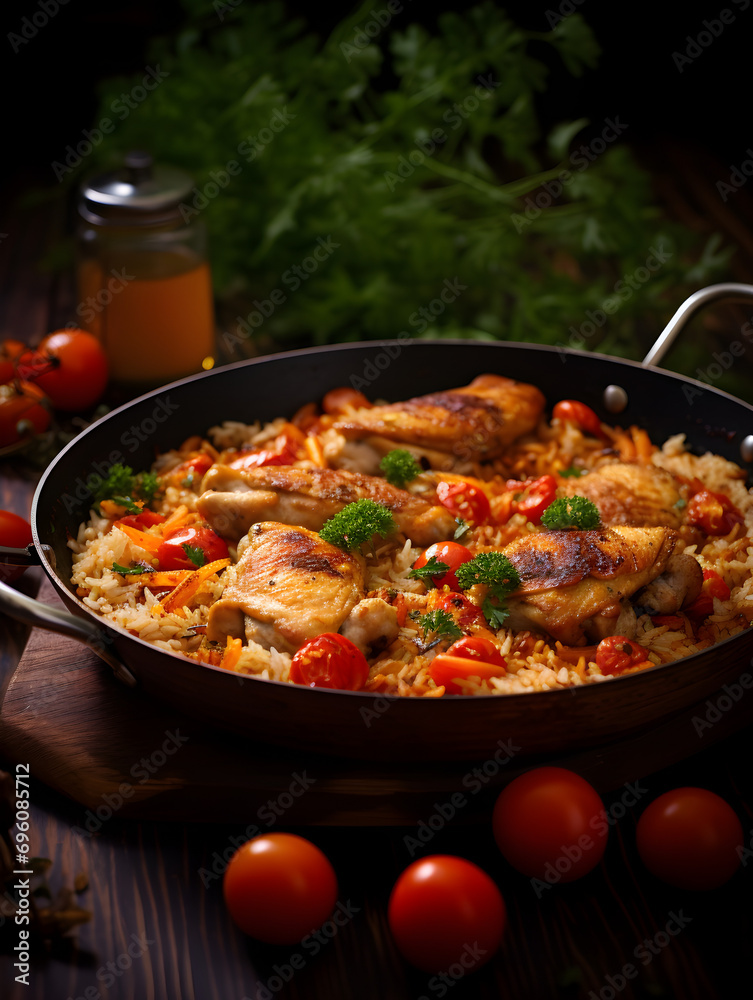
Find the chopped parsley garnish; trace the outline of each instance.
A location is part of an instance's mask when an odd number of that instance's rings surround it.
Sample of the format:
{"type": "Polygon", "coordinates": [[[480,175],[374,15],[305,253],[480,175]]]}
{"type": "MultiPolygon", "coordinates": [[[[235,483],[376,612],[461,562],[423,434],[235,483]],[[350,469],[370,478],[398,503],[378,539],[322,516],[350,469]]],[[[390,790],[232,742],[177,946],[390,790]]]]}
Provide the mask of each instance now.
{"type": "Polygon", "coordinates": [[[124,575],[135,575],[154,572],[154,568],[141,565],[136,565],[129,568],[122,566],[115,561],[112,566],[112,571],[124,575]]]}
{"type": "Polygon", "coordinates": [[[439,608],[431,612],[417,616],[418,623],[427,639],[431,636],[436,640],[446,637],[455,640],[461,638],[463,633],[452,615],[446,611],[439,608]]]}
{"type": "Polygon", "coordinates": [[[559,475],[563,477],[578,477],[582,476],[585,472],[585,470],[572,465],[570,468],[564,469],[560,471],[559,475]]]}
{"type": "Polygon", "coordinates": [[[548,506],[542,515],[541,522],[546,528],[558,530],[571,529],[589,530],[597,528],[601,522],[600,513],[595,503],[586,497],[579,495],[575,495],[571,497],[562,497],[555,500],[548,506]]]}
{"type": "Polygon", "coordinates": [[[387,453],[380,462],[380,468],[390,484],[399,488],[404,488],[406,484],[416,478],[423,470],[410,452],[403,449],[394,449],[387,453]]]}
{"type": "Polygon", "coordinates": [[[491,625],[496,628],[500,628],[510,614],[504,602],[506,597],[520,585],[520,577],[515,567],[506,556],[498,552],[479,553],[472,561],[461,564],[455,572],[456,577],[461,587],[466,590],[477,584],[488,586],[488,593],[482,605],[482,611],[491,625]]]}
{"type": "Polygon", "coordinates": [[[458,517],[456,520],[457,527],[453,535],[453,539],[457,540],[462,537],[465,533],[469,531],[471,526],[462,517],[458,517]]]}
{"type": "Polygon", "coordinates": [[[116,462],[110,469],[106,477],[95,476],[90,486],[94,499],[97,504],[104,500],[110,500],[125,508],[131,513],[139,514],[141,510],[136,501],[141,501],[143,505],[152,501],[158,489],[159,484],[157,475],[152,472],[134,474],[131,467],[116,462]]]}
{"type": "Polygon", "coordinates": [[[196,547],[190,546],[187,542],[181,546],[181,547],[190,561],[198,568],[202,567],[205,563],[205,553],[201,547],[196,547]]]}
{"type": "Polygon", "coordinates": [[[436,556],[432,556],[424,565],[418,568],[412,568],[408,575],[413,578],[418,579],[428,585],[433,585],[433,577],[441,577],[445,575],[449,572],[449,565],[439,560],[436,556]]]}
{"type": "Polygon", "coordinates": [[[370,541],[374,535],[387,536],[397,529],[397,525],[389,509],[373,500],[364,498],[349,504],[327,521],[318,532],[322,539],[347,551],[360,548],[363,544],[370,541]]]}
{"type": "Polygon", "coordinates": [[[130,514],[141,514],[143,507],[143,502],[141,507],[128,496],[112,496],[112,501],[120,506],[124,507],[130,514]]]}

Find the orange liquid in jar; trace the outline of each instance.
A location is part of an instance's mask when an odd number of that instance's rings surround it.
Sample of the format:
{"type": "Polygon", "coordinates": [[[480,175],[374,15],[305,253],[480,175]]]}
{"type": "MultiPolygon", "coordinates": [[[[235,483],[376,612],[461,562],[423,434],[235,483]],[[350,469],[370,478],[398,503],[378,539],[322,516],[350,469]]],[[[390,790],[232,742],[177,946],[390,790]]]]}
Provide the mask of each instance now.
{"type": "Polygon", "coordinates": [[[210,271],[207,263],[196,258],[191,260],[178,253],[161,251],[148,254],[148,273],[145,272],[144,257],[103,262],[93,259],[82,260],[78,273],[83,325],[99,339],[107,355],[111,379],[118,382],[143,384],[164,382],[202,370],[202,361],[214,354],[214,320],[210,271]]]}

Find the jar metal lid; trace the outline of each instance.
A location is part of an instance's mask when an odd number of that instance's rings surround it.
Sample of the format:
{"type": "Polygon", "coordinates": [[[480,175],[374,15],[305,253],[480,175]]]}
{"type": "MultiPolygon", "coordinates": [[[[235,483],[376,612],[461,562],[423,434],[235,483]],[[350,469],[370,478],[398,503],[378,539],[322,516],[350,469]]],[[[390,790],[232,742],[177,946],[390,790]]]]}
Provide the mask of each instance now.
{"type": "Polygon", "coordinates": [[[105,225],[150,226],[184,222],[178,210],[180,202],[192,191],[193,179],[182,170],[168,166],[155,165],[149,152],[133,151],[126,156],[122,167],[86,180],[80,190],[79,212],[83,218],[94,224],[105,225]]]}

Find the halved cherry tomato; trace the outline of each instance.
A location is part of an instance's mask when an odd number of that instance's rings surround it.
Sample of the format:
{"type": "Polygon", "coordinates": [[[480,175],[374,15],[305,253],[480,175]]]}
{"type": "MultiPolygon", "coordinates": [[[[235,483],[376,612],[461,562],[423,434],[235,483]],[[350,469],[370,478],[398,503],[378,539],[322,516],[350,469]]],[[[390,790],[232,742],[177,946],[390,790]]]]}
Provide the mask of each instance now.
{"type": "Polygon", "coordinates": [[[451,645],[445,653],[438,654],[433,660],[429,669],[430,676],[438,686],[444,685],[447,694],[461,695],[466,693],[466,689],[456,683],[457,679],[466,680],[471,677],[479,677],[482,682],[492,677],[503,676],[506,672],[506,661],[495,645],[488,639],[482,636],[465,636],[451,645]]]}
{"type": "Polygon", "coordinates": [[[482,609],[460,593],[431,591],[431,597],[430,608],[447,611],[451,614],[462,631],[469,633],[474,626],[482,626],[487,627],[482,609]]]}
{"type": "Polygon", "coordinates": [[[152,511],[145,507],[140,514],[131,514],[118,519],[113,526],[119,526],[125,524],[143,531],[156,524],[165,523],[166,517],[152,511]]]}
{"type": "Polygon", "coordinates": [[[325,413],[338,416],[343,415],[350,409],[371,408],[373,404],[360,392],[350,387],[338,387],[328,392],[324,397],[322,403],[322,408],[325,413]]]}
{"type": "Polygon", "coordinates": [[[290,833],[267,833],[246,841],[231,858],[223,877],[223,895],[232,919],[243,932],[265,943],[291,945],[297,943],[325,922],[334,909],[338,891],[337,878],[332,864],[323,852],[309,840],[290,833]]]}
{"type": "Polygon", "coordinates": [[[105,353],[97,338],[85,331],[78,329],[61,329],[50,334],[42,340],[37,350],[27,352],[18,361],[19,376],[35,383],[49,398],[55,408],[68,411],[77,411],[86,409],[98,401],[104,392],[108,379],[108,367],[105,353]]]}
{"type": "MultiPolygon", "coordinates": [[[[0,510],[0,545],[11,548],[25,548],[32,543],[33,539],[31,527],[28,521],[11,511],[0,510]]],[[[12,582],[18,579],[25,571],[25,567],[0,565],[0,579],[6,582],[12,582]]]]}
{"type": "Polygon", "coordinates": [[[290,465],[302,457],[305,451],[305,436],[300,429],[291,424],[286,424],[286,430],[279,434],[275,439],[272,446],[244,453],[239,453],[237,458],[227,463],[232,469],[246,469],[272,465],[290,465]]]}
{"type": "Polygon", "coordinates": [[[363,654],[355,644],[343,636],[335,633],[324,633],[310,640],[299,649],[293,658],[290,670],[290,682],[309,686],[345,690],[360,690],[368,678],[369,666],[363,654]]]}
{"type": "Polygon", "coordinates": [[[400,951],[409,962],[426,972],[437,973],[458,968],[471,972],[491,959],[499,946],[507,923],[505,903],[496,884],[485,871],[464,858],[448,855],[434,855],[415,861],[404,870],[395,882],[388,904],[388,920],[391,932],[400,951]]]}
{"type": "Polygon", "coordinates": [[[598,644],[595,656],[595,662],[604,675],[617,675],[631,667],[649,661],[647,651],[637,643],[624,636],[617,635],[605,638],[598,644]]]}
{"type": "Polygon", "coordinates": [[[708,490],[703,490],[696,493],[689,502],[686,513],[687,523],[701,528],[709,535],[726,535],[731,531],[735,524],[743,522],[743,517],[740,511],[736,508],[725,494],[715,493],[708,490]]]}
{"type": "Polygon", "coordinates": [[[157,557],[160,570],[195,569],[200,565],[204,565],[228,557],[228,549],[224,540],[208,527],[184,527],[161,544],[157,550],[157,557]],[[204,557],[197,562],[189,558],[185,548],[200,549],[204,557]]]}
{"type": "Polygon", "coordinates": [[[21,381],[0,386],[0,447],[10,446],[47,429],[51,419],[44,392],[37,386],[25,381],[21,381]]]}
{"type": "Polygon", "coordinates": [[[169,476],[173,484],[190,488],[200,483],[203,476],[214,463],[214,459],[204,451],[184,461],[170,471],[169,476]]]}
{"type": "Polygon", "coordinates": [[[552,412],[552,416],[562,421],[571,422],[584,431],[603,440],[607,437],[602,429],[600,420],[595,412],[585,404],[576,400],[562,400],[555,405],[552,412]]]}
{"type": "Polygon", "coordinates": [[[412,567],[419,570],[433,558],[447,566],[448,570],[442,575],[431,576],[431,582],[439,589],[446,585],[453,591],[458,591],[462,589],[458,583],[455,572],[460,565],[472,559],[473,555],[464,545],[451,541],[432,544],[418,558],[412,567]]]}
{"type": "Polygon", "coordinates": [[[529,522],[536,524],[540,523],[542,514],[556,497],[557,483],[553,476],[548,474],[538,478],[525,481],[507,480],[507,490],[514,490],[516,495],[513,499],[512,508],[513,512],[523,514],[529,522]]]}
{"type": "Polygon", "coordinates": [[[439,481],[436,489],[438,501],[456,517],[462,518],[468,523],[474,526],[482,524],[488,520],[490,515],[490,503],[483,490],[470,483],[464,481],[456,482],[439,481]]]}
{"type": "Polygon", "coordinates": [[[725,800],[707,789],[692,787],[682,787],[664,793],[648,805],[637,822],[636,841],[639,854],[646,867],[656,876],[671,885],[685,889],[700,890],[714,889],[728,881],[740,866],[743,841],[743,829],[737,814],[725,800]]]}
{"type": "Polygon", "coordinates": [[[715,598],[725,601],[729,599],[731,593],[730,589],[723,579],[715,570],[703,570],[703,577],[704,581],[701,594],[684,610],[689,617],[697,619],[704,618],[713,613],[715,598]]]}

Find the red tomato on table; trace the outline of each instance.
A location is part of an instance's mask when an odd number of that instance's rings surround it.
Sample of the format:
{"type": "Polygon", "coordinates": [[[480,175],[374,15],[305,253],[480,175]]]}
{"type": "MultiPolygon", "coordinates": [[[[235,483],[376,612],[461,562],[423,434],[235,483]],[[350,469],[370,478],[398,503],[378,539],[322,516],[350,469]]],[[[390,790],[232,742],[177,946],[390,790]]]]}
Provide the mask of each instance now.
{"type": "MultiPolygon", "coordinates": [[[[25,548],[33,542],[31,526],[25,519],[10,511],[0,510],[0,546],[11,548],[25,548]]],[[[7,583],[15,581],[22,575],[26,568],[0,564],[0,579],[7,583]]]]}
{"type": "Polygon", "coordinates": [[[226,905],[234,922],[244,933],[269,944],[295,944],[322,925],[333,911],[337,898],[338,888],[336,875],[330,861],[316,845],[302,837],[287,833],[271,833],[258,836],[243,844],[230,860],[223,879],[223,892],[226,905]]]}
{"type": "Polygon", "coordinates": [[[395,883],[388,903],[388,919],[391,932],[400,951],[407,960],[420,969],[432,973],[447,971],[456,965],[464,972],[471,972],[491,959],[498,948],[506,925],[506,907],[496,884],[482,869],[464,858],[446,855],[435,855],[416,861],[403,871],[395,883]]]}
{"type": "Polygon", "coordinates": [[[299,649],[293,658],[290,670],[290,679],[292,683],[316,687],[344,690],[360,690],[368,679],[369,665],[360,649],[347,638],[336,633],[324,633],[310,640],[299,649]]]}
{"type": "Polygon", "coordinates": [[[560,767],[540,767],[527,772],[515,779],[500,793],[493,810],[493,831],[499,849],[510,864],[524,875],[552,882],[571,882],[590,872],[601,860],[607,843],[608,823],[602,800],[592,786],[576,773],[560,767]]]}
{"type": "Polygon", "coordinates": [[[97,338],[85,331],[78,329],[62,329],[50,334],[42,340],[37,350],[22,355],[17,364],[20,376],[34,382],[48,397],[56,409],[68,411],[78,411],[86,409],[98,401],[104,393],[108,379],[108,367],[105,353],[97,338]]]}
{"type": "Polygon", "coordinates": [[[636,838],[638,851],[645,866],[660,879],[679,888],[699,890],[713,889],[727,882],[739,867],[741,860],[739,850],[743,845],[743,829],[737,814],[723,798],[704,788],[684,787],[663,793],[647,807],[638,820],[636,838]]]}

